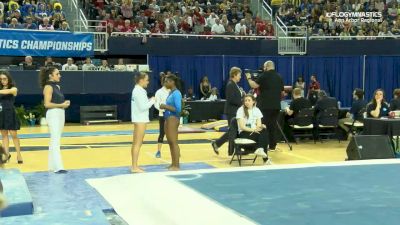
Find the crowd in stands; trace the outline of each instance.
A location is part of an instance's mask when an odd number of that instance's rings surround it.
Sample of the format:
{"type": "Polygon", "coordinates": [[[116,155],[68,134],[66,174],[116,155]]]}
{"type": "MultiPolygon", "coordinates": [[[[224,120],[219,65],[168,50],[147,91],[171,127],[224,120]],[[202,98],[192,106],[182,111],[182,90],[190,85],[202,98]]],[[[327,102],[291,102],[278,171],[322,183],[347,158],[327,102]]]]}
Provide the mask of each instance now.
{"type": "Polygon", "coordinates": [[[94,0],[90,1],[86,0],[84,7],[90,19],[101,20],[101,24],[100,29],[109,33],[116,32],[123,32],[143,34],[192,34],[215,35],[268,36],[275,36],[274,28],[271,22],[266,20],[262,20],[250,10],[249,4],[249,0],[245,0],[238,2],[226,0],[220,1],[211,0],[189,1],[174,1],[140,0],[138,3],[131,0],[125,0],[119,1],[115,0],[103,1],[94,0]]]}
{"type": "Polygon", "coordinates": [[[272,0],[271,5],[273,10],[273,14],[278,15],[287,26],[307,26],[308,36],[337,36],[342,40],[350,40],[349,36],[357,36],[358,40],[368,39],[371,40],[376,38],[370,36],[391,36],[400,34],[400,3],[396,0],[303,0],[299,1],[277,0],[272,0]],[[346,21],[345,17],[340,19],[339,16],[349,12],[377,12],[371,17],[354,17],[346,21]],[[338,15],[337,18],[331,13],[338,15]],[[368,19],[372,19],[370,22],[368,19]]]}
{"type": "Polygon", "coordinates": [[[65,18],[65,14],[63,11],[63,7],[61,3],[57,1],[33,0],[13,0],[7,1],[0,1],[0,28],[17,29],[22,29],[60,31],[70,31],[69,25],[65,18]]]}
{"type": "Polygon", "coordinates": [[[75,71],[79,70],[86,71],[128,71],[131,69],[124,63],[124,59],[120,58],[115,65],[109,65],[108,60],[106,59],[97,60],[93,60],[89,57],[82,61],[77,61],[76,65],[73,58],[67,58],[65,63],[54,62],[52,57],[47,57],[43,64],[41,64],[34,60],[32,56],[26,56],[23,62],[19,64],[22,70],[38,70],[42,67],[52,66],[57,68],[63,71],[75,71]]]}

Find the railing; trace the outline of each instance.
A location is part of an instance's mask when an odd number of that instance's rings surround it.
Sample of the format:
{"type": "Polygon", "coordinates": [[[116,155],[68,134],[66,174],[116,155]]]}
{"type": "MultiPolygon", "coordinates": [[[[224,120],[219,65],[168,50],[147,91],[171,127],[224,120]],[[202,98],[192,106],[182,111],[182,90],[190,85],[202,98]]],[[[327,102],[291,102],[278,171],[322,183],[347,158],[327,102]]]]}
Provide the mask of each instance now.
{"type": "Polygon", "coordinates": [[[108,50],[108,33],[106,32],[77,32],[80,33],[88,33],[93,34],[93,37],[94,51],[103,52],[109,51],[108,50]]]}
{"type": "MultiPolygon", "coordinates": [[[[76,13],[75,17],[73,20],[73,29],[74,31],[85,32],[89,31],[89,28],[88,21],[84,13],[80,7],[79,8],[79,4],[78,0],[71,0],[70,3],[68,3],[70,6],[72,11],[76,13]]],[[[69,2],[68,0],[67,2],[69,2]]]]}
{"type": "MultiPolygon", "coordinates": [[[[265,12],[271,20],[272,21],[274,20],[272,14],[272,9],[269,5],[265,0],[262,0],[261,2],[261,6],[263,10],[264,11],[260,10],[263,12],[265,12]]],[[[263,16],[263,13],[261,14],[261,18],[265,18],[263,16]]],[[[258,2],[260,2],[259,0],[258,2]]]]}
{"type": "Polygon", "coordinates": [[[172,37],[191,38],[203,38],[210,39],[217,38],[230,39],[251,40],[263,39],[272,40],[276,40],[276,36],[249,36],[229,35],[207,35],[187,34],[168,34],[148,33],[138,33],[118,32],[113,32],[112,34],[111,32],[111,37],[125,36],[130,37],[145,37],[143,36],[150,37],[157,37],[168,38],[172,37]]]}
{"type": "Polygon", "coordinates": [[[281,55],[288,55],[286,54],[295,55],[305,55],[307,52],[307,37],[279,37],[278,40],[278,53],[281,55]]]}
{"type": "Polygon", "coordinates": [[[336,39],[345,41],[346,40],[367,40],[392,39],[400,39],[400,35],[387,35],[383,36],[310,36],[309,35],[308,40],[336,40],[336,39]]]}
{"type": "MultiPolygon", "coordinates": [[[[106,29],[108,24],[108,22],[107,21],[95,20],[89,20],[86,19],[82,20],[75,20],[74,23],[75,31],[88,31],[86,32],[95,31],[102,31],[106,29]]],[[[82,13],[83,15],[83,12],[82,13]]]]}

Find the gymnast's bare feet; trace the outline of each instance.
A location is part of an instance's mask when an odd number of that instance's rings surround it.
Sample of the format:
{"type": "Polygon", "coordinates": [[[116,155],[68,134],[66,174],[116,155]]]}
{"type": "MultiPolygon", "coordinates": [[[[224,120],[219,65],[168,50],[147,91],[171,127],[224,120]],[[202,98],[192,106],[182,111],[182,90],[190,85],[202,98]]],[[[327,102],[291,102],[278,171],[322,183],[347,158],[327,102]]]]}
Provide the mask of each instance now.
{"type": "Polygon", "coordinates": [[[171,166],[167,169],[170,171],[179,171],[180,169],[180,167],[172,166],[171,166]]]}
{"type": "Polygon", "coordinates": [[[133,173],[144,173],[145,171],[141,168],[140,167],[134,168],[132,166],[131,171],[133,173]]]}

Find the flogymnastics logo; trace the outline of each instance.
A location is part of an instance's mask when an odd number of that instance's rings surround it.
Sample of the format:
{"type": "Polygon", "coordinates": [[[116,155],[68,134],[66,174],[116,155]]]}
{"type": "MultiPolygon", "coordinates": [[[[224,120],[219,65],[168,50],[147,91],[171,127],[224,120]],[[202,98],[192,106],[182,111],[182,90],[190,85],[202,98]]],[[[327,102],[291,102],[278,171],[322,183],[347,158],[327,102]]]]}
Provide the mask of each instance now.
{"type": "Polygon", "coordinates": [[[329,18],[333,18],[335,22],[363,22],[370,23],[381,22],[383,21],[382,12],[327,12],[325,16],[329,18]]]}

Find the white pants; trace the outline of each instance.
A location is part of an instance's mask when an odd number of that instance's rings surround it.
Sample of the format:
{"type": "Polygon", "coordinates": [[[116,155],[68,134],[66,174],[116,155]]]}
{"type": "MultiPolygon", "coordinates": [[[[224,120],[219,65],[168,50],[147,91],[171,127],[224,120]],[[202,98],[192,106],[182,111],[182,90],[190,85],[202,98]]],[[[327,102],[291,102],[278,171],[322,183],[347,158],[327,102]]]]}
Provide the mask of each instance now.
{"type": "Polygon", "coordinates": [[[63,163],[62,161],[60,147],[61,143],[61,137],[65,121],[65,109],[55,108],[53,109],[49,109],[46,114],[46,118],[48,125],[50,134],[49,155],[49,170],[54,172],[65,169],[64,168],[63,163]]]}

